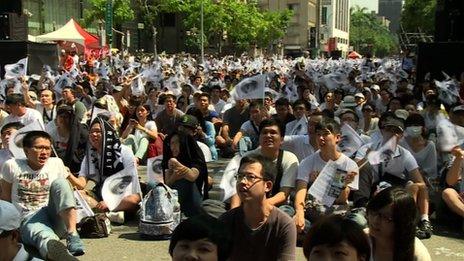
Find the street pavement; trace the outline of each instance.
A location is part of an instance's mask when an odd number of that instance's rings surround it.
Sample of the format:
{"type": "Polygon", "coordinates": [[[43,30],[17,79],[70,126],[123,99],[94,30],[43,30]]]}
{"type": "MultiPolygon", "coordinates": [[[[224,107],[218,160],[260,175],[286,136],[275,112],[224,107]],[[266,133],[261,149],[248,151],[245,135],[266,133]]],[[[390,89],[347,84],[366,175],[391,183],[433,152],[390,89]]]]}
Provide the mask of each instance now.
{"type": "MultiPolygon", "coordinates": [[[[137,221],[132,221],[125,225],[112,227],[112,233],[108,238],[98,239],[84,239],[86,250],[86,254],[78,258],[81,260],[99,260],[103,261],[108,260],[170,260],[170,256],[168,252],[169,244],[169,240],[157,241],[141,239],[137,231],[137,221]]],[[[423,242],[428,249],[432,257],[432,260],[464,260],[464,235],[462,232],[462,225],[460,224],[453,229],[442,225],[436,225],[435,230],[435,234],[431,239],[423,240],[423,242]]],[[[214,185],[210,195],[213,198],[220,199],[221,193],[218,189],[220,178],[228,161],[220,159],[219,161],[208,164],[210,173],[214,178],[214,185]]],[[[297,260],[305,260],[302,249],[297,247],[297,260]]],[[[144,167],[139,167],[139,174],[144,181],[146,178],[144,167]]]]}

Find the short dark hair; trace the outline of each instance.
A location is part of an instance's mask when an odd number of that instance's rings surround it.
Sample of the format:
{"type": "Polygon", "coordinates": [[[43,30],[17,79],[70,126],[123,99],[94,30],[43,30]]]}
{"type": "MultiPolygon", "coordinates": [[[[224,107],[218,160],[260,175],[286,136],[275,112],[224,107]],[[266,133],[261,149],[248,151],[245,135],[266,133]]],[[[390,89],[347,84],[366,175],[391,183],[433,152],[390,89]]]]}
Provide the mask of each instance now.
{"type": "Polygon", "coordinates": [[[254,100],[250,102],[249,106],[250,110],[252,108],[257,108],[261,109],[265,107],[264,106],[262,102],[255,100],[254,100]]]}
{"type": "Polygon", "coordinates": [[[282,138],[285,134],[283,130],[283,126],[281,122],[278,120],[274,118],[270,118],[262,120],[259,126],[259,133],[260,135],[262,131],[265,127],[276,126],[278,127],[280,134],[280,135],[282,138]]]}
{"type": "Polygon", "coordinates": [[[408,116],[408,117],[405,121],[405,127],[412,126],[425,126],[425,120],[423,116],[417,113],[413,113],[408,116]]]}
{"type": "Polygon", "coordinates": [[[342,111],[339,115],[340,120],[342,116],[342,115],[346,114],[350,114],[354,115],[356,122],[359,122],[359,117],[356,112],[350,109],[344,109],[346,110],[342,110],[342,111]]]}
{"type": "Polygon", "coordinates": [[[277,174],[276,171],[276,166],[274,162],[260,154],[254,154],[250,156],[244,156],[240,161],[239,169],[240,169],[245,165],[247,165],[255,163],[260,163],[262,167],[262,169],[261,173],[264,181],[271,181],[274,183],[277,174]]]}
{"type": "Polygon", "coordinates": [[[289,100],[287,98],[283,97],[282,97],[278,99],[277,99],[275,103],[275,106],[289,106],[290,104],[289,100]]]}
{"type": "Polygon", "coordinates": [[[23,95],[18,93],[14,93],[7,95],[7,96],[5,100],[5,105],[16,105],[18,104],[24,106],[26,105],[23,95]]]}
{"type": "Polygon", "coordinates": [[[0,131],[1,134],[8,129],[12,128],[17,130],[23,128],[21,127],[25,127],[23,126],[25,125],[20,122],[10,122],[8,123],[3,126],[2,127],[0,131]]]}
{"type": "Polygon", "coordinates": [[[328,130],[333,134],[339,134],[341,133],[341,129],[340,124],[335,121],[334,119],[326,117],[323,117],[321,121],[315,126],[315,129],[316,131],[321,130],[328,130]]]}
{"type": "Polygon", "coordinates": [[[194,241],[201,239],[206,239],[217,246],[218,258],[219,261],[224,261],[228,259],[232,245],[231,242],[230,233],[221,221],[207,214],[200,214],[183,221],[176,227],[172,235],[169,246],[169,254],[173,257],[173,252],[175,247],[179,241],[184,240],[194,241]]]}
{"type": "Polygon", "coordinates": [[[312,110],[311,109],[311,103],[306,100],[302,99],[299,99],[295,101],[292,106],[294,108],[300,105],[303,105],[306,109],[308,111],[312,110]]]}
{"type": "Polygon", "coordinates": [[[221,86],[216,84],[215,84],[210,87],[210,91],[215,90],[220,90],[221,92],[221,86]]]}
{"type": "Polygon", "coordinates": [[[346,218],[340,215],[331,215],[322,218],[311,227],[307,235],[303,245],[303,250],[305,257],[309,260],[310,255],[313,248],[320,245],[327,245],[331,246],[341,242],[346,241],[348,244],[356,249],[358,256],[364,256],[366,260],[370,255],[370,245],[367,236],[360,226],[353,221],[346,218]]]}
{"type": "Polygon", "coordinates": [[[206,92],[203,92],[199,94],[198,98],[200,99],[202,97],[207,97],[209,102],[211,99],[211,98],[210,94],[206,92]]]}
{"type": "Polygon", "coordinates": [[[22,142],[23,148],[31,148],[33,145],[34,141],[38,138],[43,138],[49,140],[52,144],[52,139],[50,135],[47,132],[43,131],[30,131],[32,132],[28,132],[24,137],[22,142]]]}

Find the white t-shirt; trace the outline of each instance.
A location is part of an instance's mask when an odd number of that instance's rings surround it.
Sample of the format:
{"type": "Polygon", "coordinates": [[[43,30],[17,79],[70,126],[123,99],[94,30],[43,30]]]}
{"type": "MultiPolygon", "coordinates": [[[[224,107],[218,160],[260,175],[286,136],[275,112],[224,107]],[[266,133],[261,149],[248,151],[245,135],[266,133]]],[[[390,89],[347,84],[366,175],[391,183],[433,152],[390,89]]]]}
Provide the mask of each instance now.
{"type": "Polygon", "coordinates": [[[11,196],[12,202],[21,214],[23,217],[34,212],[47,205],[49,200],[49,190],[52,182],[59,178],[65,178],[69,175],[61,159],[54,157],[50,157],[45,164],[40,170],[32,170],[28,164],[26,159],[11,159],[5,162],[0,175],[5,181],[12,184],[12,191],[11,196]]]}
{"type": "Polygon", "coordinates": [[[426,141],[427,145],[421,150],[416,153],[410,147],[406,140],[402,139],[399,144],[406,149],[411,153],[422,170],[427,173],[427,176],[431,178],[436,178],[438,174],[437,165],[437,154],[436,150],[435,143],[430,141],[426,141]]]}
{"type": "Polygon", "coordinates": [[[69,135],[66,137],[62,136],[58,133],[57,126],[56,127],[55,121],[51,121],[46,125],[45,130],[48,134],[49,133],[52,138],[53,141],[53,145],[58,155],[64,155],[65,152],[68,146],[69,136],[69,135]]]}
{"type": "MultiPolygon", "coordinates": [[[[134,133],[135,139],[138,143],[142,138],[147,137],[148,137],[148,134],[143,131],[139,130],[140,129],[135,129],[134,133]]],[[[157,131],[157,127],[155,121],[147,121],[145,124],[144,128],[145,128],[151,131],[157,131]]]]}
{"type": "MultiPolygon", "coordinates": [[[[287,187],[294,188],[295,186],[295,180],[297,172],[298,166],[298,160],[296,156],[292,153],[284,150],[283,153],[282,161],[282,165],[283,173],[280,185],[281,189],[283,187],[287,187]]],[[[262,155],[261,149],[260,147],[256,149],[248,152],[244,154],[244,156],[257,155],[262,155]]],[[[277,163],[277,159],[276,159],[272,162],[277,163]]]]}
{"type": "MultiPolygon", "coordinates": [[[[310,182],[310,174],[315,171],[319,172],[323,169],[327,162],[323,160],[320,156],[320,151],[318,151],[303,160],[298,168],[298,172],[297,179],[308,183],[310,182]]],[[[342,155],[335,161],[334,161],[337,166],[337,169],[342,171],[359,173],[359,169],[356,163],[344,154],[340,154],[342,155]]],[[[357,190],[359,186],[359,175],[356,175],[353,181],[347,185],[353,190],[357,190]]]]}
{"type": "MultiPolygon", "coordinates": [[[[397,146],[392,159],[387,162],[383,162],[377,165],[372,165],[373,172],[374,178],[374,182],[380,178],[379,173],[379,169],[382,173],[380,174],[388,173],[395,176],[405,180],[409,180],[409,173],[414,170],[418,168],[418,164],[413,156],[408,150],[398,144],[397,146]],[[407,176],[406,177],[405,172],[407,172],[407,176]]],[[[363,145],[358,151],[354,160],[358,161],[366,157],[367,148],[371,148],[371,150],[378,150],[382,145],[382,140],[373,142],[363,145]]]]}
{"type": "Polygon", "coordinates": [[[307,135],[292,135],[290,136],[285,136],[281,146],[282,149],[287,150],[295,154],[300,162],[307,157],[311,155],[316,151],[309,141],[309,136],[307,135]]]}
{"type": "Polygon", "coordinates": [[[34,109],[28,108],[26,108],[26,113],[23,115],[19,117],[11,114],[9,115],[5,118],[4,123],[5,124],[12,122],[19,122],[26,126],[27,125],[36,121],[37,120],[42,124],[40,125],[44,126],[41,113],[38,111],[34,109]]]}
{"type": "Polygon", "coordinates": [[[0,149],[0,171],[2,167],[5,162],[10,159],[14,157],[13,156],[11,152],[10,153],[9,149],[3,148],[5,149],[0,149]]]}
{"type": "Polygon", "coordinates": [[[213,104],[214,108],[214,109],[217,113],[221,115],[223,111],[223,109],[226,104],[226,102],[224,100],[220,99],[219,100],[216,104],[213,104]]]}

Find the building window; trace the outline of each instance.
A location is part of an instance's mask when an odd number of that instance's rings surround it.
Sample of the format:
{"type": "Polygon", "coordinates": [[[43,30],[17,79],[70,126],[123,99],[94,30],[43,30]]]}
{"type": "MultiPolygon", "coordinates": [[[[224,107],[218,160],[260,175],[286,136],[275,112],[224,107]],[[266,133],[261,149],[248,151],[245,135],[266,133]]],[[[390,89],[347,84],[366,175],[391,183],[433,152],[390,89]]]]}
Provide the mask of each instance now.
{"type": "Polygon", "coordinates": [[[322,7],[321,16],[321,23],[322,25],[326,25],[327,23],[327,7],[323,6],[325,7],[322,7]]]}
{"type": "Polygon", "coordinates": [[[299,8],[299,4],[297,3],[293,3],[295,4],[289,4],[287,5],[288,9],[294,11],[295,14],[297,12],[299,8]]]}

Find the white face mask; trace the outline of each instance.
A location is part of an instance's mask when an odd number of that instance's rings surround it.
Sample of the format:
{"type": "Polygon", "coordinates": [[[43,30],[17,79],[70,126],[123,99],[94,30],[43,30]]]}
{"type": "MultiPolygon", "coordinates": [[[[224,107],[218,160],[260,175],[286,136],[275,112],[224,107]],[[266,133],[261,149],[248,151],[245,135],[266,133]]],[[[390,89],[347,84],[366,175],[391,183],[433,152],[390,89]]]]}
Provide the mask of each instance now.
{"type": "Polygon", "coordinates": [[[422,126],[409,126],[411,127],[407,127],[405,130],[406,135],[412,137],[417,137],[421,136],[422,132],[422,126]]]}

